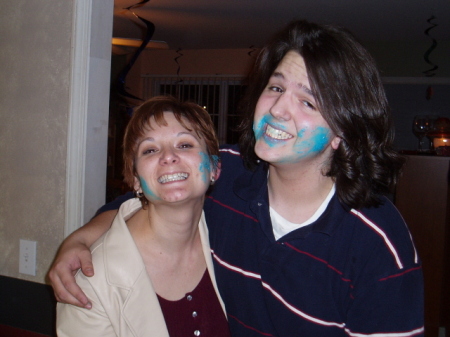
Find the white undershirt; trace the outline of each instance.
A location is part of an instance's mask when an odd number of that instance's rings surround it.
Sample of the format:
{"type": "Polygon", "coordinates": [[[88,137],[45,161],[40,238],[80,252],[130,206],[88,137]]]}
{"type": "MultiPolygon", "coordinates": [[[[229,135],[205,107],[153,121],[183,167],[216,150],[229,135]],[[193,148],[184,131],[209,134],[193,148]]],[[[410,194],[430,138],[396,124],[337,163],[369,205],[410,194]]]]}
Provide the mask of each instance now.
{"type": "Polygon", "coordinates": [[[292,231],[310,224],[317,220],[320,217],[327,207],[329,203],[335,192],[335,185],[333,184],[332,188],[325,199],[313,215],[307,220],[301,224],[297,224],[290,222],[284,218],[279,214],[270,206],[270,214],[272,225],[274,235],[276,240],[291,232],[292,231]]]}

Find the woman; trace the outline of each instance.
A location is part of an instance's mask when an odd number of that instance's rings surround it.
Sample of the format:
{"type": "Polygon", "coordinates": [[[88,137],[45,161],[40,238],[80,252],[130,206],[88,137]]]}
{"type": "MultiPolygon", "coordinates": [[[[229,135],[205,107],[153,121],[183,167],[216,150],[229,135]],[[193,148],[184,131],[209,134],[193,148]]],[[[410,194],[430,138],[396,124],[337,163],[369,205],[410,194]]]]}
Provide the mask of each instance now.
{"type": "Polygon", "coordinates": [[[91,247],[96,276],[87,279],[81,272],[76,275],[77,282],[95,304],[92,310],[81,309],[71,305],[58,303],[57,312],[57,328],[59,336],[196,336],[229,336],[224,306],[217,291],[213,270],[206,226],[202,210],[206,192],[219,175],[218,154],[218,144],[209,114],[195,103],[181,103],[174,98],[156,97],[146,102],[135,111],[127,127],[124,139],[124,177],[129,186],[134,188],[137,197],[128,201],[121,206],[110,230],[91,247]]]}

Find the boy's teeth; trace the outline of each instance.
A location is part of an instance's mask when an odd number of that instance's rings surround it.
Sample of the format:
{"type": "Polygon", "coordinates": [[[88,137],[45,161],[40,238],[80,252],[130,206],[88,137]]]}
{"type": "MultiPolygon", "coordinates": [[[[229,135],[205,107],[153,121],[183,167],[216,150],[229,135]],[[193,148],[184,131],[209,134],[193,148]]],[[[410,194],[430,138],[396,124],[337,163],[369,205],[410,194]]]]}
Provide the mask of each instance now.
{"type": "Polygon", "coordinates": [[[188,175],[187,173],[174,173],[176,174],[165,175],[160,177],[158,180],[159,183],[164,183],[176,181],[183,180],[187,179],[188,175]]]}
{"type": "Polygon", "coordinates": [[[293,137],[293,136],[281,130],[277,129],[274,128],[269,125],[267,125],[266,132],[264,133],[270,137],[276,139],[289,139],[293,137]]]}

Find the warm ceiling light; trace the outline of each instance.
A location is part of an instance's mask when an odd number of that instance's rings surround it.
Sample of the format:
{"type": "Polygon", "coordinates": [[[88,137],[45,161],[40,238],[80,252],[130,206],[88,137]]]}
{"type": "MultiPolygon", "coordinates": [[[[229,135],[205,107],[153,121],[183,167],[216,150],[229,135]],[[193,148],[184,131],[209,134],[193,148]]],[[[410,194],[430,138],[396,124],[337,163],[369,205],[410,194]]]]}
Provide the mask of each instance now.
{"type": "MultiPolygon", "coordinates": [[[[142,40],[138,39],[128,38],[114,38],[113,36],[112,40],[112,44],[117,46],[138,47],[142,44],[142,40]]],[[[146,48],[157,49],[169,49],[169,48],[168,44],[164,41],[160,41],[150,40],[146,46],[146,48]]]]}

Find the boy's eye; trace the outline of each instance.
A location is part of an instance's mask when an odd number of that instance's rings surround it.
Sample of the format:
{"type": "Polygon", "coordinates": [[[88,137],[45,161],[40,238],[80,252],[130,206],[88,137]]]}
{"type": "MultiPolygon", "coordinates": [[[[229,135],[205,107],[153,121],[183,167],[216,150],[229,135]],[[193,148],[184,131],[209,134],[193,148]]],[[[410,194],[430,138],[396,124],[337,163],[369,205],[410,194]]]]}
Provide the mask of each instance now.
{"type": "Polygon", "coordinates": [[[303,104],[307,107],[311,109],[316,110],[315,106],[309,102],[307,101],[303,101],[303,104]]]}
{"type": "Polygon", "coordinates": [[[282,93],[283,91],[283,89],[277,86],[269,86],[269,88],[268,89],[272,91],[282,93]]]}

